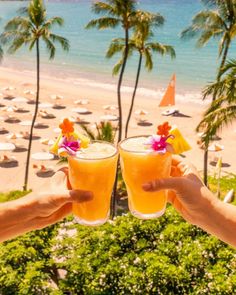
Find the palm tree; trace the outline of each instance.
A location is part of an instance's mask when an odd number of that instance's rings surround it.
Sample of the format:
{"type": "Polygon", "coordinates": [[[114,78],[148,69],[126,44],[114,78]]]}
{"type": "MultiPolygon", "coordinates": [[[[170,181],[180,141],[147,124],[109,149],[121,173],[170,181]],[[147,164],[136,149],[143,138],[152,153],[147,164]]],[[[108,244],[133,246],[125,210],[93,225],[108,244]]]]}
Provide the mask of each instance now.
{"type": "MultiPolygon", "coordinates": [[[[132,55],[134,51],[137,51],[139,55],[139,59],[136,77],[135,84],[130,107],[125,127],[125,138],[127,137],[129,124],[132,113],[141,70],[143,59],[145,59],[145,68],[150,72],[153,68],[153,64],[152,53],[156,53],[162,55],[170,55],[173,59],[175,56],[175,51],[173,47],[169,45],[163,44],[156,42],[152,42],[153,33],[151,30],[152,27],[157,27],[162,26],[164,22],[164,18],[159,14],[153,14],[144,11],[137,12],[137,18],[138,18],[134,33],[129,42],[129,51],[128,56],[132,55]]],[[[111,44],[107,52],[107,57],[109,58],[113,57],[116,53],[125,51],[125,39],[114,39],[111,44]]],[[[122,63],[122,57],[114,67],[113,70],[113,74],[115,75],[119,73],[122,63]]]]}
{"type": "Polygon", "coordinates": [[[203,140],[206,145],[210,144],[209,143],[219,130],[228,125],[234,120],[236,120],[236,59],[226,62],[225,66],[221,70],[221,81],[212,84],[207,87],[204,91],[204,96],[205,98],[215,92],[217,98],[204,113],[204,117],[197,127],[198,131],[202,129],[204,130],[203,140]]]}
{"type": "MultiPolygon", "coordinates": [[[[218,83],[220,80],[222,71],[221,70],[224,66],[228,53],[232,41],[236,36],[236,0],[200,0],[206,6],[206,10],[204,10],[196,14],[192,20],[192,24],[181,33],[181,38],[191,38],[199,36],[197,43],[197,47],[202,47],[206,45],[211,39],[216,38],[218,41],[220,38],[219,45],[219,58],[221,58],[220,65],[217,72],[216,82],[218,83]]],[[[208,146],[209,142],[205,141],[204,164],[204,182],[207,186],[208,154],[208,146]]],[[[212,96],[212,101],[216,100],[217,93],[213,91],[212,96]]]]}
{"type": "MultiPolygon", "coordinates": [[[[200,0],[206,6],[206,10],[201,11],[194,16],[192,20],[192,24],[181,33],[181,38],[188,38],[199,37],[197,41],[196,46],[200,48],[206,45],[211,39],[216,38],[216,40],[219,40],[219,58],[221,58],[220,64],[219,68],[217,72],[217,82],[220,80],[221,70],[224,66],[230,46],[232,41],[236,36],[236,0],[200,0]]],[[[216,93],[213,92],[213,100],[217,99],[216,98],[216,93]]]]}
{"type": "Polygon", "coordinates": [[[87,24],[86,28],[88,29],[92,28],[96,28],[100,30],[114,28],[120,26],[123,28],[125,35],[125,49],[123,52],[123,56],[117,88],[117,98],[119,110],[119,122],[118,139],[118,143],[122,138],[122,119],[121,88],[128,55],[129,47],[129,33],[130,29],[134,26],[134,18],[136,11],[136,0],[107,0],[104,2],[96,2],[92,4],[92,11],[97,14],[102,15],[100,18],[92,20],[87,24]]]}
{"type": "Polygon", "coordinates": [[[23,10],[22,15],[15,17],[8,22],[5,27],[4,32],[1,36],[1,42],[4,44],[10,44],[8,51],[11,55],[24,45],[29,47],[30,52],[36,46],[36,57],[37,79],[37,83],[36,100],[35,109],[30,131],[30,135],[28,147],[26,166],[24,184],[23,189],[27,190],[30,159],[34,126],[37,116],[39,100],[40,82],[40,40],[42,40],[48,50],[50,59],[54,58],[56,50],[55,43],[59,43],[63,50],[69,51],[69,44],[68,40],[51,32],[51,28],[55,25],[62,26],[64,22],[62,18],[58,17],[55,17],[48,19],[46,14],[46,10],[42,0],[31,0],[27,8],[23,10]]]}

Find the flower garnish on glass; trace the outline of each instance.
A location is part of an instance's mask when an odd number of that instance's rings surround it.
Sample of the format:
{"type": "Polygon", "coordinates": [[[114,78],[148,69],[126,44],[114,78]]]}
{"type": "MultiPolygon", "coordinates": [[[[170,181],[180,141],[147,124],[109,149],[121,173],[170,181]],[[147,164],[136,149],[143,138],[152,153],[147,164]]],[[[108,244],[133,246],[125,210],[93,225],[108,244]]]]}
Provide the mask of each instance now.
{"type": "Polygon", "coordinates": [[[175,152],[171,144],[166,141],[170,138],[174,139],[174,135],[169,134],[169,132],[171,129],[171,127],[168,122],[166,122],[163,124],[158,126],[157,134],[155,135],[150,136],[144,144],[146,145],[148,151],[151,152],[155,152],[159,154],[165,154],[167,151],[171,153],[175,152]]]}
{"type": "Polygon", "coordinates": [[[127,188],[129,203],[129,208],[132,214],[137,217],[143,219],[150,219],[159,217],[165,212],[166,204],[166,192],[163,190],[151,193],[145,192],[142,188],[143,183],[160,178],[170,177],[172,154],[176,154],[181,153],[189,148],[188,145],[179,131],[176,127],[171,127],[168,122],[164,122],[162,125],[158,126],[156,134],[149,136],[138,136],[125,139],[119,145],[120,149],[122,173],[127,188]]]}

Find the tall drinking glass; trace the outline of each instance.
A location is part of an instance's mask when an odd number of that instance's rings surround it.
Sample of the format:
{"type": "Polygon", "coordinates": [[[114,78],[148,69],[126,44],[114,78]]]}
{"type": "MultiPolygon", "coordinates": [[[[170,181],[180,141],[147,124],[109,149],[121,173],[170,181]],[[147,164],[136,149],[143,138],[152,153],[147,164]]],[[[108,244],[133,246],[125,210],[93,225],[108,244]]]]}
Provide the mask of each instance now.
{"type": "Polygon", "coordinates": [[[110,202],[115,179],[118,156],[117,148],[113,145],[106,142],[99,141],[95,141],[90,144],[88,148],[84,149],[75,157],[68,157],[69,169],[69,179],[73,189],[79,189],[93,192],[93,200],[79,204],[73,204],[73,212],[76,216],[77,222],[83,225],[94,226],[103,224],[108,220],[110,211],[110,202]]]}
{"type": "Polygon", "coordinates": [[[138,137],[132,137],[124,140],[119,144],[119,148],[121,159],[122,174],[125,182],[128,194],[129,208],[132,214],[136,217],[143,219],[152,219],[161,216],[165,211],[167,198],[166,193],[164,190],[156,192],[145,192],[142,188],[143,183],[159,178],[165,178],[170,176],[171,164],[171,153],[167,152],[164,154],[158,154],[153,152],[147,151],[145,144],[148,136],[140,136],[138,137]]]}

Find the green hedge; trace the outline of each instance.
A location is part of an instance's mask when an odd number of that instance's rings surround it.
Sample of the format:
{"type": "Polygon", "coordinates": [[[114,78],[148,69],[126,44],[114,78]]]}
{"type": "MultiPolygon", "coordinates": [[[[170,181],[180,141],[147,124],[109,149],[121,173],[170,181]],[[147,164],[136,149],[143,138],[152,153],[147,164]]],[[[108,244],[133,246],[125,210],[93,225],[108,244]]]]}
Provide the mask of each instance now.
{"type": "Polygon", "coordinates": [[[184,222],[180,216],[170,206],[164,216],[157,220],[149,221],[141,221],[129,215],[119,217],[114,221],[95,229],[75,225],[78,229],[76,238],[65,238],[59,247],[57,255],[62,258],[66,255],[67,259],[59,266],[67,270],[67,277],[60,282],[60,290],[69,291],[73,294],[105,294],[214,294],[236,294],[236,251],[227,246],[213,237],[208,235],[199,229],[184,222]]]}

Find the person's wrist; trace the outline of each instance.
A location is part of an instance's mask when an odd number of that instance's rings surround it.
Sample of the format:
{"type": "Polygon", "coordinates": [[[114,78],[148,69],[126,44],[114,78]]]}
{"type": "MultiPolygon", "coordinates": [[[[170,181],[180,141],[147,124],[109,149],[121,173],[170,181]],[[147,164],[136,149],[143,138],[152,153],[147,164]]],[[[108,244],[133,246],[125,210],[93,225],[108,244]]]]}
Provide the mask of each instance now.
{"type": "Polygon", "coordinates": [[[206,199],[203,210],[201,210],[201,212],[199,220],[197,225],[206,230],[215,228],[216,227],[217,227],[218,222],[217,218],[218,214],[217,215],[218,209],[222,204],[222,201],[221,201],[217,198],[210,192],[207,198],[206,199]]]}

